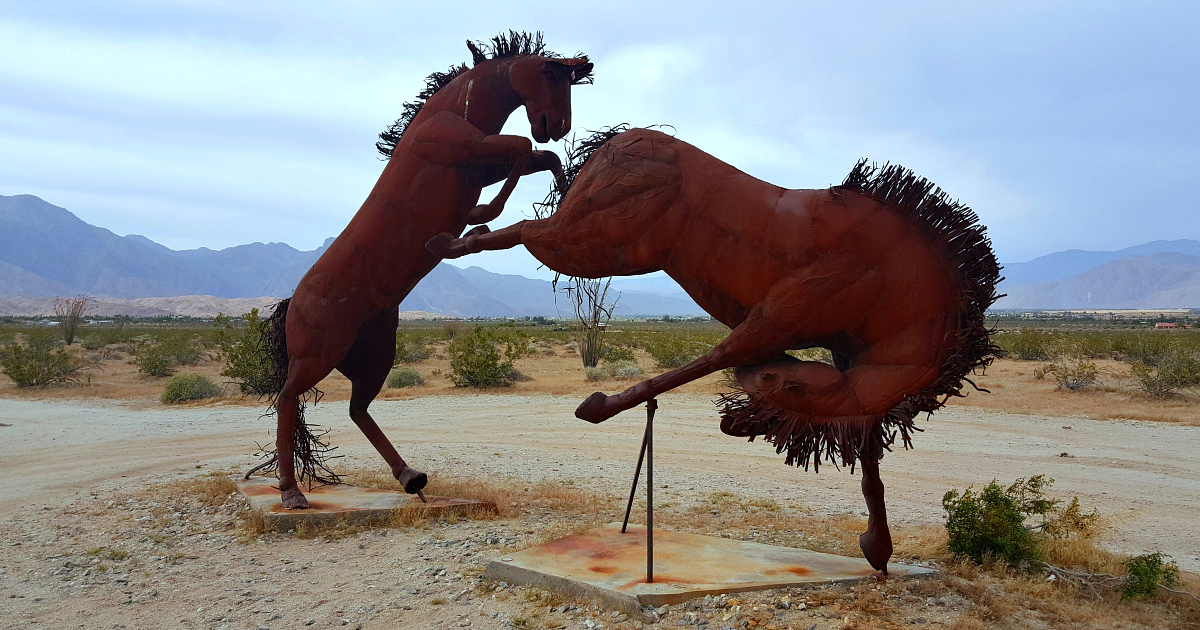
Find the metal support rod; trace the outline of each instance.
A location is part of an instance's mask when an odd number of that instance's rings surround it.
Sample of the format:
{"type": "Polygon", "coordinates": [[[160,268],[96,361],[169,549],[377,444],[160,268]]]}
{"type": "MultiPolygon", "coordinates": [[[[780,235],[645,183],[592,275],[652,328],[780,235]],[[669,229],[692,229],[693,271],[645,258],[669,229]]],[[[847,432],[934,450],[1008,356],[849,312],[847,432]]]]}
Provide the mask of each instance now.
{"type": "Polygon", "coordinates": [[[636,493],[637,486],[640,480],[641,471],[646,452],[650,429],[649,424],[644,434],[634,477],[622,527],[620,533],[626,533],[632,506],[636,493]]]}
{"type": "Polygon", "coordinates": [[[657,407],[657,400],[652,398],[647,403],[646,455],[647,475],[647,583],[653,583],[653,421],[654,413],[657,407]]]}

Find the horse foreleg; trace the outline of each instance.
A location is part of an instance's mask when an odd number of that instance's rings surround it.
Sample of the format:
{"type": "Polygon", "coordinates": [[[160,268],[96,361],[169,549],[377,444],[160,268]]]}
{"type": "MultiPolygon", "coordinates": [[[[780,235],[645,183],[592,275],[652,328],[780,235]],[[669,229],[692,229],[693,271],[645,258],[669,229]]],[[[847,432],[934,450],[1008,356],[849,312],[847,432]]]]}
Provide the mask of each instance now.
{"type": "Polygon", "coordinates": [[[512,169],[500,191],[494,199],[487,204],[478,205],[468,213],[467,224],[472,225],[486,223],[498,217],[503,211],[505,205],[521,176],[526,173],[532,154],[525,153],[519,155],[514,159],[512,169]]]}
{"type": "Polygon", "coordinates": [[[473,229],[460,238],[455,238],[451,233],[442,233],[435,236],[426,243],[426,249],[432,253],[444,259],[454,259],[473,253],[484,251],[508,249],[522,244],[522,229],[528,224],[537,221],[522,221],[510,226],[494,231],[488,231],[485,225],[473,229]]]}
{"type": "Polygon", "coordinates": [[[860,460],[862,475],[861,487],[869,512],[867,531],[860,535],[859,541],[861,550],[871,566],[887,575],[887,563],[893,553],[893,546],[887,521],[884,497],[884,487],[880,478],[878,461],[860,460]]]}
{"type": "Polygon", "coordinates": [[[282,506],[287,509],[304,509],[309,507],[309,503],[297,485],[295,473],[294,444],[296,422],[298,421],[299,399],[294,396],[286,396],[281,394],[276,403],[277,421],[276,445],[278,462],[278,477],[281,494],[282,506]]]}

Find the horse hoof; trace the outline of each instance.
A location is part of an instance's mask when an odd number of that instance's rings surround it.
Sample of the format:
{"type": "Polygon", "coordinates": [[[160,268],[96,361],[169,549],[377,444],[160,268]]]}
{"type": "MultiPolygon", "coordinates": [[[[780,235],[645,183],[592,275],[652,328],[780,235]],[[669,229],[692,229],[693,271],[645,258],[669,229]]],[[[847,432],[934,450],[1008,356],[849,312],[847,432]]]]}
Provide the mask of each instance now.
{"type": "Polygon", "coordinates": [[[593,423],[599,423],[610,418],[612,414],[608,414],[605,409],[607,402],[608,396],[601,392],[595,392],[577,407],[575,414],[577,418],[593,423]]]}
{"type": "Polygon", "coordinates": [[[463,239],[471,236],[480,236],[488,234],[491,232],[490,228],[486,225],[479,225],[469,230],[463,234],[463,239]]]}
{"type": "Polygon", "coordinates": [[[402,484],[406,493],[411,494],[415,494],[427,485],[428,479],[426,474],[406,466],[398,475],[395,475],[396,479],[402,484]]]}
{"type": "Polygon", "coordinates": [[[887,575],[887,563],[892,554],[893,548],[890,535],[885,535],[882,540],[872,530],[861,534],[859,540],[860,548],[870,565],[885,576],[887,575]]]}
{"type": "Polygon", "coordinates": [[[452,258],[451,253],[454,236],[448,233],[439,233],[426,242],[426,250],[440,258],[452,258]]]}
{"type": "Polygon", "coordinates": [[[308,509],[310,506],[306,498],[300,490],[296,486],[285,490],[281,493],[282,501],[282,507],[286,509],[308,509]]]}

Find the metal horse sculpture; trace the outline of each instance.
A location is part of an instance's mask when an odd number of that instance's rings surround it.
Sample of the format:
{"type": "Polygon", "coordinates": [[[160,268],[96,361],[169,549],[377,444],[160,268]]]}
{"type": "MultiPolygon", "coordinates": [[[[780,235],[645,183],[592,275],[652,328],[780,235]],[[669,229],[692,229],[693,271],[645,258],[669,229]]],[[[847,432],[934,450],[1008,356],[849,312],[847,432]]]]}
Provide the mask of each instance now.
{"type": "Polygon", "coordinates": [[[529,138],[498,134],[512,112],[524,105],[534,138],[539,142],[561,139],[571,128],[570,86],[591,81],[592,65],[584,55],[566,59],[544,49],[541,34],[509,33],[484,44],[468,43],[474,62],[431,75],[417,102],[405,104],[404,116],[380,136],[379,150],[390,158],[376,185],[348,226],[301,280],[292,297],[278,304],[262,341],[276,362],[274,405],[277,415],[276,464],[284,508],[306,508],[309,504],[297,484],[297,475],[324,482],[337,479],[321,460],[326,446],[310,432],[303,420],[304,402],[320,380],[336,368],[352,381],[350,415],[410,494],[419,491],[428,482],[425,474],[408,467],[367,411],[393,364],[399,303],[439,261],[423,245],[438,233],[460,234],[467,224],[481,224],[498,216],[520,176],[548,169],[561,176],[561,162],[553,152],[534,151],[529,138]],[[476,207],[483,187],[507,179],[494,201],[476,207]]]}
{"type": "Polygon", "coordinates": [[[443,258],[522,245],[541,262],[559,273],[591,278],[665,270],[702,308],[733,330],[705,356],[611,396],[596,392],[578,407],[576,416],[595,424],[680,385],[721,369],[733,368],[741,391],[721,397],[721,430],[733,436],[766,436],[791,465],[818,466],[822,458],[852,467],[861,461],[869,522],[859,544],[871,565],[885,573],[892,550],[877,462],[899,435],[908,448],[915,415],[939,409],[947,396],[959,395],[969,372],[989,364],[995,353],[984,324],[984,311],[996,298],[999,266],[975,213],[899,166],[872,167],[861,161],[840,186],[815,190],[789,190],[758,180],[680,140],[650,129],[614,130],[592,135],[569,153],[566,194],[550,196],[558,210],[547,219],[525,221],[494,232],[455,239],[448,233],[431,240],[428,248],[443,258]],[[823,346],[832,352],[833,364],[793,359],[787,351],[823,346]]]}

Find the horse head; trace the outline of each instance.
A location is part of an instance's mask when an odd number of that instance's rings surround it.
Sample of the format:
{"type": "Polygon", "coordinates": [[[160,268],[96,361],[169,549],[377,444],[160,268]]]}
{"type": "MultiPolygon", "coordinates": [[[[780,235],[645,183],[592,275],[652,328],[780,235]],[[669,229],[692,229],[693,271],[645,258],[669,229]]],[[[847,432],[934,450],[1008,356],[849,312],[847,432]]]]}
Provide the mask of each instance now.
{"type": "Polygon", "coordinates": [[[571,130],[571,108],[570,89],[573,84],[590,83],[593,64],[585,57],[566,59],[549,58],[540,56],[528,56],[515,59],[509,67],[509,80],[514,91],[523,102],[531,127],[531,134],[538,143],[561,140],[571,130]]]}

